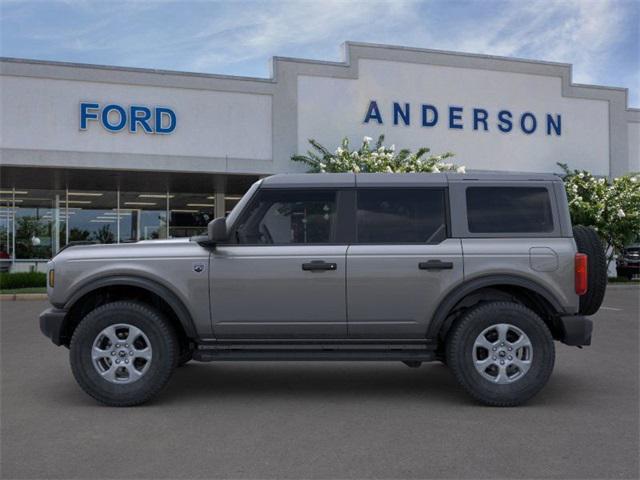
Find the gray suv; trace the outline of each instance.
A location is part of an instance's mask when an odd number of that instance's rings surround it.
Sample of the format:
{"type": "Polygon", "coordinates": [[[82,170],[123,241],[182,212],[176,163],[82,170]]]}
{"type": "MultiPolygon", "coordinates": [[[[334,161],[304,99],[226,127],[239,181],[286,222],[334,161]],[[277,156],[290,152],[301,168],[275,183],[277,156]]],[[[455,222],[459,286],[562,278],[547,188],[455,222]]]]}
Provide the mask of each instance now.
{"type": "Polygon", "coordinates": [[[55,344],[70,348],[70,364],[77,382],[89,395],[110,406],[129,406],[146,402],[166,385],[175,367],[190,361],[287,360],[400,361],[411,367],[438,360],[447,364],[460,384],[477,400],[488,405],[511,406],[527,401],[545,385],[554,367],[554,339],[575,346],[590,345],[593,322],[586,317],[599,310],[606,284],[605,254],[593,229],[571,226],[563,183],[557,176],[534,174],[345,174],[280,174],[257,181],[228,216],[210,222],[207,235],[186,239],[143,241],[134,244],[84,245],[65,248],[48,265],[48,296],[53,306],[40,315],[40,329],[55,344]]]}

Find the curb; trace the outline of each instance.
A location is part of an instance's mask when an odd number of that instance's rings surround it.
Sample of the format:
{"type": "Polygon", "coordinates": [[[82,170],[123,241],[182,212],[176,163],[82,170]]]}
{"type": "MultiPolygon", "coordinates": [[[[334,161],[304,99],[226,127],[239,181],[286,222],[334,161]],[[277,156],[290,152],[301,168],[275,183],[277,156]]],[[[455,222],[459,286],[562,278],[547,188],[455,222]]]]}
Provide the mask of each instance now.
{"type": "Polygon", "coordinates": [[[18,294],[0,294],[0,301],[13,301],[34,300],[47,300],[48,298],[47,293],[22,293],[18,294]]]}

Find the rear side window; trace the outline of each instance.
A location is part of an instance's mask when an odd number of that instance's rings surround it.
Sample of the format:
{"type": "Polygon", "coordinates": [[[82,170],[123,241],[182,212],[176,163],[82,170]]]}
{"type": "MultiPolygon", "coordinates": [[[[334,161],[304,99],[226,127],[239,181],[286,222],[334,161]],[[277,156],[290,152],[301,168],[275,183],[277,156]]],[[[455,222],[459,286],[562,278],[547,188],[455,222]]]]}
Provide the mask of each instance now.
{"type": "Polygon", "coordinates": [[[473,233],[540,233],[554,231],[553,219],[548,189],[541,187],[493,187],[470,187],[466,189],[466,196],[468,223],[468,230],[473,233]]]}
{"type": "Polygon", "coordinates": [[[362,189],[357,192],[357,243],[438,243],[446,238],[446,220],[445,197],[443,189],[362,189]]]}

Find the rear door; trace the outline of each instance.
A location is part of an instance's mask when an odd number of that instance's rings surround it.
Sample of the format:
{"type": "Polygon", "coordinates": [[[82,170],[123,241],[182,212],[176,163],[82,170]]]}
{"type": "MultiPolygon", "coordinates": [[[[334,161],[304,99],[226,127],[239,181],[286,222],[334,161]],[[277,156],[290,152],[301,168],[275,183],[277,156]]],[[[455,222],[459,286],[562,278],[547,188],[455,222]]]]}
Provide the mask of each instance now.
{"type": "Polygon", "coordinates": [[[429,320],[446,291],[463,279],[463,269],[461,240],[449,238],[448,231],[446,187],[399,188],[371,187],[357,189],[355,242],[349,247],[347,255],[347,304],[349,336],[356,338],[424,338],[429,320]]]}
{"type": "Polygon", "coordinates": [[[347,333],[345,288],[347,243],[341,240],[338,225],[338,191],[334,189],[266,189],[260,190],[243,211],[231,233],[235,244],[217,246],[211,257],[210,286],[211,305],[214,334],[219,338],[318,338],[345,337],[347,333]]]}

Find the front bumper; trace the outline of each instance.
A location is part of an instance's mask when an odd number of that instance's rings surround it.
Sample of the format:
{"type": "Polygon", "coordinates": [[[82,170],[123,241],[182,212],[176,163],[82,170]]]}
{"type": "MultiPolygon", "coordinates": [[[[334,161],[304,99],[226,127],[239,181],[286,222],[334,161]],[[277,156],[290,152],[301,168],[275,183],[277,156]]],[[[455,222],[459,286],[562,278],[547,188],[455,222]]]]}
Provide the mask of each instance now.
{"type": "Polygon", "coordinates": [[[576,346],[590,345],[593,327],[593,323],[590,319],[580,315],[573,315],[560,317],[559,320],[561,331],[561,336],[559,340],[567,345],[576,346]]]}
{"type": "Polygon", "coordinates": [[[67,313],[67,311],[52,307],[51,307],[41,313],[39,317],[40,330],[46,337],[50,338],[54,344],[60,346],[67,340],[64,337],[64,325],[67,313]]]}

